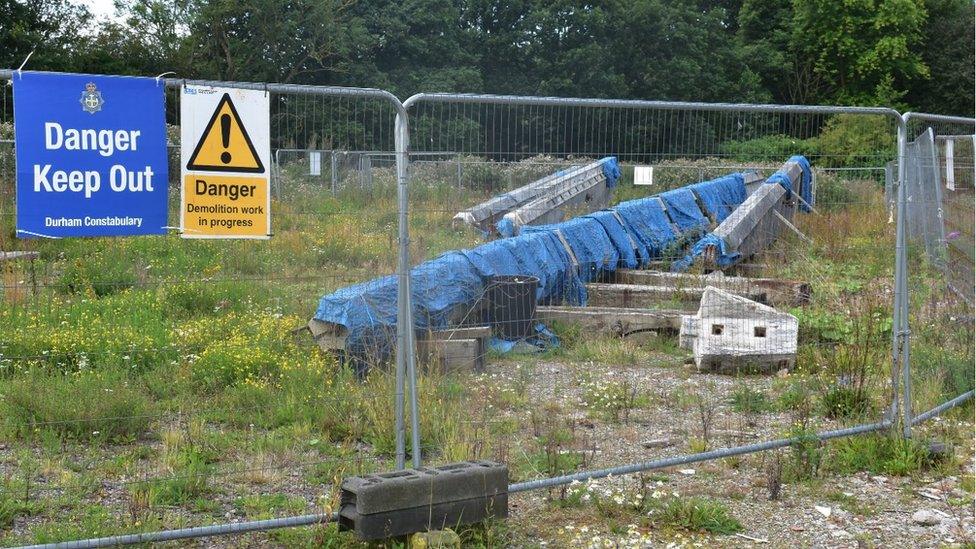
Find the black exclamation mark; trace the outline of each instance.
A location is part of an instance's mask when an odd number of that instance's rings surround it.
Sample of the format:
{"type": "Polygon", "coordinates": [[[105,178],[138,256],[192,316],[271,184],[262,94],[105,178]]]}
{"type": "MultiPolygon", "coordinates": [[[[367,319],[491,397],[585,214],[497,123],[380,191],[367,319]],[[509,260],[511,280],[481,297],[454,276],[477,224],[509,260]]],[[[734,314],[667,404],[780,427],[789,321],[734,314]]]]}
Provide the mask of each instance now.
{"type": "MultiPolygon", "coordinates": [[[[222,114],[220,118],[222,143],[225,149],[229,147],[229,143],[231,119],[230,114],[222,114]]],[[[225,164],[230,163],[232,156],[229,151],[224,151],[220,157],[221,161],[225,164]]]]}

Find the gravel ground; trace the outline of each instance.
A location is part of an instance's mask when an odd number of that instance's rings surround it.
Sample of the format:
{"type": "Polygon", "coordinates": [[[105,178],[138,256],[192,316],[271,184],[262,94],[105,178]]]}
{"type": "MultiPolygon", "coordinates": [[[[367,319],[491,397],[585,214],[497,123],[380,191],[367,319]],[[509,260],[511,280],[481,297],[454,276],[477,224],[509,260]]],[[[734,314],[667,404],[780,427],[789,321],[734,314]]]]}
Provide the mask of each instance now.
{"type": "MultiPolygon", "coordinates": [[[[740,460],[711,461],[664,470],[666,488],[684,496],[704,496],[724,502],[744,527],[742,535],[715,536],[650,533],[650,546],[809,547],[945,547],[974,541],[973,496],[960,488],[960,475],[943,478],[919,477],[890,477],[863,473],[796,484],[784,484],[780,501],[769,501],[764,465],[769,453],[749,455],[740,460]],[[928,511],[930,524],[922,525],[912,519],[917,511],[928,511]]],[[[773,379],[760,377],[739,380],[726,376],[693,373],[686,367],[593,367],[606,379],[632,382],[658,396],[649,407],[635,411],[628,422],[619,424],[588,420],[585,411],[575,411],[572,415],[589,426],[587,438],[596,448],[591,468],[599,468],[689,453],[688,438],[702,429],[694,411],[683,412],[665,404],[674,390],[712,383],[719,394],[727,395],[737,383],[768,389],[773,379]],[[666,448],[645,448],[644,441],[668,439],[676,444],[666,448]]],[[[597,536],[610,547],[627,546],[628,536],[609,535],[591,509],[583,518],[554,513],[545,493],[534,492],[513,497],[511,527],[525,537],[519,543],[555,546],[586,544],[582,541],[597,536]],[[580,523],[588,528],[585,536],[579,536],[580,523]]],[[[786,413],[738,414],[725,405],[717,412],[715,446],[738,445],[778,437],[793,419],[786,413]]],[[[530,400],[550,400],[572,403],[580,398],[573,382],[575,368],[557,363],[541,363],[534,369],[530,400]]],[[[963,465],[960,474],[973,475],[973,447],[971,438],[967,447],[954,449],[963,465]]],[[[822,418],[812,426],[818,430],[842,427],[822,418]]],[[[598,480],[598,485],[626,485],[631,479],[598,480]]],[[[958,426],[965,432],[974,430],[971,421],[958,426]]],[[[505,370],[512,365],[491,366],[505,370]]]]}

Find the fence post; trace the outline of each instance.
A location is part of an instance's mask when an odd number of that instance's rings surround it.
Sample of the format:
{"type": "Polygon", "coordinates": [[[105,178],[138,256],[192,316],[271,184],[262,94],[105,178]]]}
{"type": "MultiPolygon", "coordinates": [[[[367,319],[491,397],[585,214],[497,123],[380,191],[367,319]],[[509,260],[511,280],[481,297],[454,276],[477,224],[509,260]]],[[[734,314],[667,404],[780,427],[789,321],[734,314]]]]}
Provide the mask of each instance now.
{"type": "Polygon", "coordinates": [[[409,386],[411,401],[412,458],[415,468],[421,465],[419,419],[416,384],[415,338],[412,314],[412,304],[409,274],[410,270],[408,212],[408,173],[409,129],[406,111],[402,104],[398,102],[395,129],[395,137],[398,197],[398,239],[399,243],[398,280],[397,354],[396,377],[396,466],[398,470],[405,467],[404,381],[404,375],[409,376],[409,386]]]}
{"type": "Polygon", "coordinates": [[[336,154],[335,150],[330,150],[330,176],[331,194],[335,196],[337,189],[338,184],[337,163],[336,154]]]}
{"type": "Polygon", "coordinates": [[[911,378],[909,354],[910,347],[908,314],[909,310],[907,284],[907,257],[906,236],[907,210],[907,132],[908,114],[906,112],[898,126],[898,157],[899,163],[897,223],[896,230],[895,302],[896,306],[893,329],[896,346],[894,360],[894,371],[897,372],[900,362],[902,377],[902,408],[903,434],[905,438],[911,438],[911,378]]]}

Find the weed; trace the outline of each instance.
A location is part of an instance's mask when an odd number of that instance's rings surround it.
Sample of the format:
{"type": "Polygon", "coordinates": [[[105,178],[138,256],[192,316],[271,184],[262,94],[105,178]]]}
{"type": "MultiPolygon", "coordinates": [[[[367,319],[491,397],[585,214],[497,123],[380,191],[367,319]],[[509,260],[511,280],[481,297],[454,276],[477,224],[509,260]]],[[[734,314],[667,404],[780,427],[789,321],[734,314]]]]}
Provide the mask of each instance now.
{"type": "Polygon", "coordinates": [[[594,375],[589,370],[577,375],[577,382],[581,388],[584,407],[591,412],[605,417],[612,422],[617,422],[628,419],[630,410],[636,407],[643,398],[638,392],[636,384],[598,379],[594,379],[594,375]]]}
{"type": "Polygon", "coordinates": [[[737,387],[733,392],[730,400],[733,410],[741,413],[756,414],[766,412],[771,410],[772,406],[766,393],[759,390],[753,389],[744,384],[737,387]]]}
{"type": "Polygon", "coordinates": [[[822,415],[831,419],[842,419],[863,417],[873,409],[873,404],[865,393],[851,387],[843,386],[834,386],[824,389],[819,400],[819,404],[822,415]]]}
{"type": "Polygon", "coordinates": [[[831,463],[831,468],[842,474],[847,474],[858,471],[867,471],[878,474],[887,474],[901,476],[908,475],[922,470],[928,466],[927,458],[928,454],[927,447],[924,443],[914,439],[905,439],[895,434],[875,434],[848,438],[836,441],[832,446],[833,451],[831,463]]]}
{"type": "Polygon", "coordinates": [[[309,504],[304,498],[291,496],[284,494],[254,494],[236,499],[235,506],[251,520],[264,520],[282,514],[298,515],[305,511],[309,504]]]}
{"type": "Polygon", "coordinates": [[[190,457],[186,463],[171,477],[161,478],[135,484],[130,494],[130,498],[147,502],[150,508],[165,506],[185,505],[200,497],[210,493],[211,467],[196,457],[190,457]]]}
{"type": "Polygon", "coordinates": [[[797,439],[790,447],[790,458],[786,469],[787,477],[796,481],[810,480],[816,477],[819,471],[823,457],[822,444],[814,430],[801,423],[796,423],[790,430],[787,437],[797,439]]]}
{"type": "Polygon", "coordinates": [[[776,407],[784,411],[797,410],[808,407],[813,396],[814,390],[807,378],[800,376],[792,376],[786,381],[786,385],[780,391],[776,399],[776,407]]]}
{"type": "Polygon", "coordinates": [[[700,437],[701,446],[700,451],[706,451],[710,446],[712,428],[722,400],[712,384],[706,384],[703,388],[694,395],[693,405],[699,423],[701,436],[700,437]]]}
{"type": "Polygon", "coordinates": [[[659,508],[652,510],[651,519],[656,525],[681,529],[696,532],[704,532],[714,534],[731,534],[740,532],[743,528],[740,522],[731,515],[727,507],[719,502],[699,497],[694,497],[685,499],[676,497],[668,500],[659,508]]]}

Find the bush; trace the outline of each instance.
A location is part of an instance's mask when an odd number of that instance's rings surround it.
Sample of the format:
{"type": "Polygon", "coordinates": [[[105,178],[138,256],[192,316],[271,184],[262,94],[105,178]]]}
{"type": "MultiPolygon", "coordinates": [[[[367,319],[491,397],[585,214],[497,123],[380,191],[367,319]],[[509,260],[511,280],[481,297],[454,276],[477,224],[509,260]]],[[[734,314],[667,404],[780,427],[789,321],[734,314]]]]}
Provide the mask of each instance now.
{"type": "Polygon", "coordinates": [[[9,380],[4,388],[0,405],[0,413],[6,431],[14,435],[31,436],[36,428],[52,431],[60,435],[82,440],[119,439],[132,439],[143,433],[148,426],[154,406],[143,392],[128,381],[121,373],[87,371],[68,375],[57,374],[49,375],[34,373],[9,380]]]}
{"type": "Polygon", "coordinates": [[[754,139],[741,141],[732,141],[724,144],[722,148],[724,153],[739,161],[765,161],[782,162],[791,156],[799,154],[811,157],[818,155],[819,145],[815,138],[805,139],[798,139],[785,135],[771,135],[754,139]]]}
{"type": "Polygon", "coordinates": [[[896,157],[896,134],[894,126],[889,118],[873,115],[841,114],[830,118],[817,139],[817,147],[821,158],[818,163],[825,167],[847,167],[882,166],[896,157]]]}

